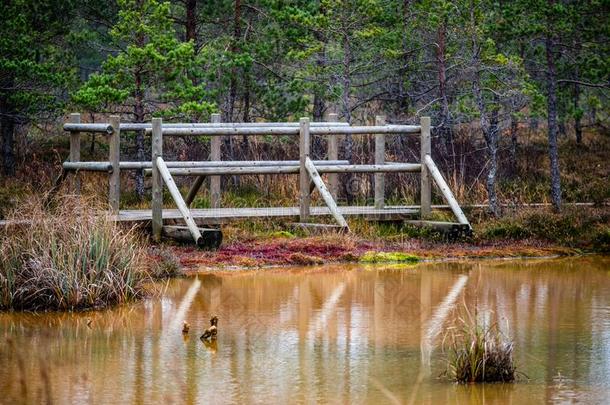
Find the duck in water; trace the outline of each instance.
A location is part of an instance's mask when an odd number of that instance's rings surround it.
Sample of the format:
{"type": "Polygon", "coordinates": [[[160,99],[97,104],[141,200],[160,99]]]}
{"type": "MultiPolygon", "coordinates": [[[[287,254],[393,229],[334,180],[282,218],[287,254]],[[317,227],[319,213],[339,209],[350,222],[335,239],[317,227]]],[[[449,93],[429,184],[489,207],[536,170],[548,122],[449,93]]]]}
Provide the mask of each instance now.
{"type": "Polygon", "coordinates": [[[212,340],[216,340],[217,336],[217,329],[218,317],[214,315],[215,316],[212,316],[210,320],[211,326],[207,329],[203,333],[200,338],[203,341],[212,340]]]}

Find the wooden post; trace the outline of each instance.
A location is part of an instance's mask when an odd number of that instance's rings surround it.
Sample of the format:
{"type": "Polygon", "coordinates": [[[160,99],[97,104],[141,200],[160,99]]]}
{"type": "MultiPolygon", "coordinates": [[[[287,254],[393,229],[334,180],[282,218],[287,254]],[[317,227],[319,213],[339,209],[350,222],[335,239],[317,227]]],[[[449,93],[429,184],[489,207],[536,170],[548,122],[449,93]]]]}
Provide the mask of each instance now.
{"type": "MultiPolygon", "coordinates": [[[[210,202],[212,208],[218,208],[220,205],[220,176],[214,176],[210,178],[210,202]]],[[[205,179],[205,176],[198,176],[189,190],[184,202],[190,207],[203,183],[205,179]]],[[[212,137],[210,145],[210,160],[215,161],[220,161],[220,153],[221,137],[212,137]]],[[[212,123],[220,123],[220,114],[216,113],[210,115],[212,123]]]]}
{"type": "MultiPolygon", "coordinates": [[[[385,175],[382,173],[376,173],[374,176],[374,202],[375,208],[380,209],[384,208],[385,202],[385,175]]],[[[375,134],[375,165],[381,165],[385,164],[385,134],[375,134]]],[[[375,121],[375,126],[383,126],[386,122],[384,116],[376,116],[375,121]]]]}
{"type": "Polygon", "coordinates": [[[153,118],[152,121],[152,183],[152,229],[153,239],[158,242],[161,240],[163,224],[162,212],[163,206],[163,179],[156,164],[157,158],[163,156],[162,119],[160,118],[153,118]]]}
{"type": "MultiPolygon", "coordinates": [[[[70,154],[69,158],[70,162],[80,162],[80,151],[81,147],[80,136],[80,132],[70,132],[70,154]]],[[[72,189],[75,194],[80,194],[81,184],[79,175],[78,171],[75,171],[73,180],[72,189]]],[[[78,124],[81,122],[81,118],[80,113],[71,113],[70,116],[70,122],[78,124]]]]}
{"type": "Polygon", "coordinates": [[[108,196],[110,208],[114,214],[118,214],[119,210],[120,194],[120,118],[117,114],[110,116],[110,124],[113,130],[109,137],[109,161],[112,167],[112,172],[109,179],[109,194],[108,196]]]}
{"type": "Polygon", "coordinates": [[[429,169],[425,163],[427,155],[431,155],[431,122],[430,117],[420,117],[421,133],[421,179],[420,202],[420,211],[421,219],[424,219],[430,216],[431,210],[431,179],[429,169]]]}
{"type": "MultiPolygon", "coordinates": [[[[221,176],[212,176],[210,179],[210,203],[212,208],[219,208],[221,199],[221,176]]],[[[221,149],[222,137],[215,136],[211,138],[211,143],[210,160],[215,161],[221,161],[221,149]]],[[[211,123],[221,123],[221,115],[216,113],[211,115],[211,123]]]]}
{"type": "MultiPolygon", "coordinates": [[[[334,135],[330,135],[328,138],[328,153],[327,160],[338,160],[338,136],[334,135]]],[[[329,190],[332,196],[336,202],[338,195],[338,175],[335,173],[333,173],[328,175],[329,190]]],[[[335,113],[329,113],[327,120],[329,122],[338,122],[338,115],[335,113]]]]}
{"type": "Polygon", "coordinates": [[[309,118],[301,118],[300,121],[299,144],[300,166],[300,181],[299,185],[300,195],[300,199],[299,203],[300,209],[300,222],[308,222],[310,215],[310,205],[311,199],[309,189],[310,178],[305,165],[306,161],[310,154],[310,147],[311,143],[310,134],[310,123],[309,118]]]}

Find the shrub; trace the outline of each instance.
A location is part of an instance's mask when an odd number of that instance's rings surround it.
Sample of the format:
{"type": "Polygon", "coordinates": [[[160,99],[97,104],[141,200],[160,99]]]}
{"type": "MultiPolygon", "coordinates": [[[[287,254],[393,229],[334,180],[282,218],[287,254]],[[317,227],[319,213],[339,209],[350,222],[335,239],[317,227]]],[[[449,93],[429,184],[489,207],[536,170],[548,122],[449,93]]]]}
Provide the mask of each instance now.
{"type": "Polygon", "coordinates": [[[45,207],[40,199],[33,198],[8,218],[19,224],[0,230],[0,309],[37,310],[70,310],[100,308],[133,300],[143,295],[145,282],[148,278],[141,242],[134,230],[122,230],[104,211],[93,208],[85,201],[73,198],[64,198],[56,202],[55,207],[45,207]]]}
{"type": "Polygon", "coordinates": [[[177,256],[168,248],[155,248],[150,250],[149,255],[152,259],[151,270],[151,277],[155,279],[162,279],[180,276],[183,274],[181,265],[177,256]]]}
{"type": "Polygon", "coordinates": [[[452,380],[461,383],[490,382],[514,382],[516,370],[513,358],[513,343],[507,340],[495,324],[483,327],[472,321],[463,321],[463,327],[458,332],[454,332],[450,335],[448,353],[448,366],[447,373],[452,380]]]}

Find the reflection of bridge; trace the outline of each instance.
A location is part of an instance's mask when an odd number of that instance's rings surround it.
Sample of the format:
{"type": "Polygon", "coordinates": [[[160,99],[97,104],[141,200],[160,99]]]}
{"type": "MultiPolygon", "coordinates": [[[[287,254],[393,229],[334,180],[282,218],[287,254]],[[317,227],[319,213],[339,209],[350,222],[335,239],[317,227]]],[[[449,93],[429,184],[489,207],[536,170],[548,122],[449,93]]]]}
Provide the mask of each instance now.
{"type": "MultiPolygon", "coordinates": [[[[65,124],[64,129],[70,132],[70,159],[63,164],[64,173],[87,171],[109,173],[109,206],[118,221],[152,223],[153,237],[158,240],[164,235],[180,238],[192,238],[199,245],[219,245],[221,232],[217,229],[199,229],[200,224],[218,224],[237,219],[269,217],[280,217],[298,220],[300,226],[331,227],[349,231],[345,216],[358,216],[378,220],[403,220],[420,225],[440,227],[461,233],[470,233],[471,226],[431,157],[430,118],[422,117],[420,125],[386,125],[382,117],[377,117],[375,126],[351,126],[337,121],[334,114],[328,122],[310,122],[308,118],[301,118],[300,123],[220,123],[219,115],[213,114],[212,123],[163,124],[161,118],[154,118],[150,124],[120,123],[119,116],[111,116],[108,123],[87,124],[80,123],[80,114],[72,114],[70,123],[65,124]],[[262,175],[299,174],[299,205],[295,207],[220,208],[220,175],[262,175]],[[221,161],[221,137],[232,135],[250,136],[263,135],[299,137],[299,160],[271,161],[221,161]],[[120,175],[122,170],[144,170],[152,175],[152,208],[148,210],[119,210],[120,188],[120,175]],[[338,173],[374,173],[375,185],[374,206],[337,206],[336,201],[339,186],[338,173]],[[384,173],[416,172],[421,174],[420,206],[386,206],[384,173]],[[165,161],[163,154],[163,136],[209,136],[211,140],[210,161],[165,161]],[[338,136],[359,134],[375,134],[375,164],[354,164],[338,158],[338,136]],[[421,161],[417,163],[385,162],[385,134],[421,134],[421,161]],[[152,155],[150,161],[120,161],[121,131],[145,131],[152,135],[152,155]],[[105,162],[80,162],[80,135],[84,132],[107,134],[109,146],[109,160],[105,162]],[[428,221],[432,207],[431,203],[432,179],[436,183],[457,219],[457,223],[428,221]],[[328,160],[314,161],[310,159],[311,137],[316,135],[328,137],[328,160]],[[189,208],[207,175],[210,179],[211,209],[189,208]],[[177,176],[189,176],[195,179],[186,197],[182,196],[173,179],[177,176]],[[312,216],[332,216],[337,224],[333,226],[309,223],[312,216]],[[163,209],[163,188],[165,184],[177,209],[163,209]],[[311,207],[311,194],[316,188],[325,203],[324,207],[311,207]],[[169,225],[176,220],[181,221],[187,226],[169,225]],[[327,175],[327,181],[322,180],[321,174],[327,175]]],[[[77,176],[74,185],[78,191],[80,183],[77,176]]]]}

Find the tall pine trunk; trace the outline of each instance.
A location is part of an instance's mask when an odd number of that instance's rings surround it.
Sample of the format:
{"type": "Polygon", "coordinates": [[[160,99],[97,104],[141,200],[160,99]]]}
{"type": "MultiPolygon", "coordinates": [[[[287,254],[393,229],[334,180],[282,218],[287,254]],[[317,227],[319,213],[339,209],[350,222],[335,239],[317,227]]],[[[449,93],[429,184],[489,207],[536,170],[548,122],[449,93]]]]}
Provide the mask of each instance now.
{"type": "Polygon", "coordinates": [[[185,33],[185,38],[187,42],[192,40],[194,44],[196,50],[198,50],[197,41],[197,34],[196,36],[197,28],[197,21],[196,16],[197,0],[186,0],[185,5],[186,10],[185,33]]]}
{"type": "Polygon", "coordinates": [[[576,141],[578,144],[582,144],[582,122],[581,124],[582,114],[580,108],[579,102],[581,90],[580,91],[580,86],[577,82],[574,85],[573,97],[574,119],[574,126],[576,141]]]}
{"type": "MultiPolygon", "coordinates": [[[[350,40],[344,32],[343,37],[343,49],[344,53],[343,57],[342,98],[343,112],[344,118],[347,123],[351,124],[351,47],[350,40]]],[[[348,205],[353,202],[357,186],[353,172],[345,175],[346,180],[344,184],[344,189],[348,205]]],[[[352,163],[354,142],[351,134],[346,134],[344,142],[344,158],[352,163]]]]}
{"type": "MultiPolygon", "coordinates": [[[[486,106],[481,87],[481,68],[480,49],[476,33],[473,33],[472,41],[473,53],[473,61],[472,61],[474,72],[472,86],[476,104],[479,111],[481,129],[483,133],[487,148],[488,168],[486,183],[489,210],[495,217],[499,216],[500,212],[496,191],[497,160],[499,127],[498,129],[498,117],[499,101],[498,96],[494,94],[493,99],[494,103],[490,114],[488,106],[486,106]]],[[[471,2],[471,21],[474,28],[476,22],[474,16],[474,6],[471,2]]]]}
{"type": "Polygon", "coordinates": [[[555,210],[560,211],[562,203],[562,197],[560,173],[558,153],[558,132],[557,111],[558,107],[557,102],[557,81],[556,74],[554,40],[548,33],[545,40],[547,67],[547,104],[548,126],[549,155],[550,161],[551,185],[551,197],[555,210]]]}
{"type": "MultiPolygon", "coordinates": [[[[142,78],[140,73],[136,73],[135,78],[135,94],[134,117],[136,123],[143,123],[145,114],[144,109],[144,105],[142,83],[142,78]]],[[[145,161],[144,144],[144,131],[137,131],[135,140],[136,142],[136,161],[145,161]]],[[[135,189],[138,199],[142,200],[144,196],[144,174],[142,169],[136,170],[135,179],[135,189]]]]}
{"type": "Polygon", "coordinates": [[[446,71],[446,21],[442,21],[437,30],[437,51],[436,56],[439,94],[438,93],[441,104],[441,121],[438,132],[443,142],[442,143],[445,155],[447,151],[447,146],[451,141],[452,136],[451,121],[451,117],[449,107],[446,84],[447,84],[446,71]]]}
{"type": "Polygon", "coordinates": [[[8,89],[14,88],[14,79],[8,75],[2,82],[0,89],[0,129],[2,140],[2,148],[3,174],[9,176],[15,176],[15,160],[14,143],[15,123],[14,112],[9,99],[8,89]]]}

